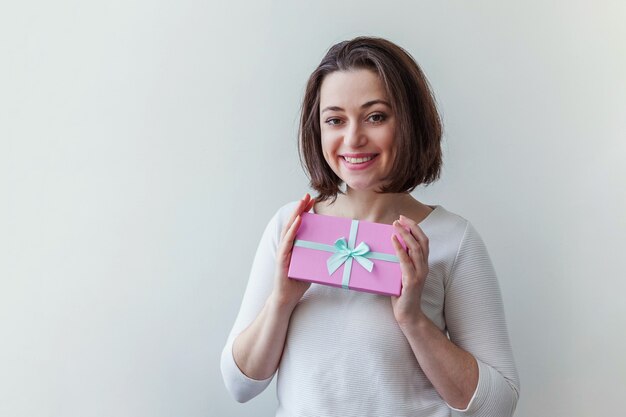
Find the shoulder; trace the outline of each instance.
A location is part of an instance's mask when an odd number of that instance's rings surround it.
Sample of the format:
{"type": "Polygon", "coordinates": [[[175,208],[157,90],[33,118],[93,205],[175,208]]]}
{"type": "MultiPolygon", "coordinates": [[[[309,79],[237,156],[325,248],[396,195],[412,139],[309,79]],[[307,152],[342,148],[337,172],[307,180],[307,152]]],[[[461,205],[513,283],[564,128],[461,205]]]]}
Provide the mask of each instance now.
{"type": "Polygon", "coordinates": [[[282,229],[283,225],[287,222],[290,216],[296,208],[299,202],[300,201],[294,200],[295,201],[290,201],[279,206],[275,211],[272,217],[269,222],[268,227],[273,229],[275,233],[279,234],[282,229]]]}
{"type": "Polygon", "coordinates": [[[477,271],[481,271],[481,274],[488,271],[495,276],[488,249],[482,236],[472,222],[463,216],[447,210],[442,210],[439,217],[437,232],[440,239],[441,246],[445,247],[445,251],[449,267],[448,273],[444,281],[447,288],[453,279],[451,275],[464,275],[470,282],[476,275],[477,271]]]}
{"type": "Polygon", "coordinates": [[[279,243],[283,226],[288,220],[290,215],[295,209],[299,201],[292,201],[283,204],[276,209],[271,217],[266,223],[261,237],[262,245],[268,250],[276,251],[275,250],[279,243]]]}
{"type": "Polygon", "coordinates": [[[425,223],[423,229],[429,239],[432,248],[434,245],[444,259],[447,266],[446,270],[451,271],[461,263],[464,264],[467,258],[483,258],[489,254],[481,235],[472,222],[465,217],[457,213],[438,206],[437,211],[433,213],[434,217],[430,218],[425,223]]]}
{"type": "Polygon", "coordinates": [[[464,216],[458,214],[445,209],[443,209],[441,217],[442,229],[447,230],[453,239],[457,241],[457,247],[460,249],[469,245],[475,245],[480,246],[486,249],[482,236],[478,229],[473,222],[464,216]]]}
{"type": "Polygon", "coordinates": [[[298,200],[294,200],[283,204],[283,205],[278,208],[277,213],[283,218],[288,218],[291,214],[296,208],[299,202],[298,200]]]}
{"type": "Polygon", "coordinates": [[[462,240],[468,228],[471,224],[469,220],[455,212],[449,210],[438,204],[435,209],[429,216],[424,223],[424,230],[431,240],[434,239],[443,241],[458,247],[462,240]]]}
{"type": "Polygon", "coordinates": [[[278,223],[281,225],[285,223],[296,208],[299,202],[300,201],[294,200],[295,201],[290,201],[278,207],[274,215],[278,223]]]}
{"type": "Polygon", "coordinates": [[[458,240],[460,247],[462,243],[467,245],[467,241],[476,240],[482,241],[481,235],[473,223],[465,217],[449,210],[443,209],[440,216],[441,228],[447,231],[458,240]]]}

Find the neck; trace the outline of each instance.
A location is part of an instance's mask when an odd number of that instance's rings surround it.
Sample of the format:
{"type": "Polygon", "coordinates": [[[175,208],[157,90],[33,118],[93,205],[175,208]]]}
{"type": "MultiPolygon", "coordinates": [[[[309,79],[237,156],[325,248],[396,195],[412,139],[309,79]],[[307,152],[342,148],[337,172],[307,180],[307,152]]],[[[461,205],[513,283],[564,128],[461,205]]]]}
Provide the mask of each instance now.
{"type": "Polygon", "coordinates": [[[409,204],[415,201],[409,193],[388,193],[380,194],[370,190],[356,190],[346,186],[346,191],[344,195],[339,194],[335,204],[344,217],[346,217],[373,222],[390,224],[399,217],[399,216],[409,204]]]}

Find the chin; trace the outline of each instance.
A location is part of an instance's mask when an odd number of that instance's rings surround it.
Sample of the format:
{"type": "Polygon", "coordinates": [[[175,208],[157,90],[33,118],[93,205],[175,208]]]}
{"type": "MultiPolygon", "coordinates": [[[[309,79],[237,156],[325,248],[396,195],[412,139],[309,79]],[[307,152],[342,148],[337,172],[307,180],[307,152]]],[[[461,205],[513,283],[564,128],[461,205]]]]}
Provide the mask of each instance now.
{"type": "Polygon", "coordinates": [[[373,190],[377,187],[376,186],[368,182],[367,183],[359,182],[345,182],[345,184],[349,187],[354,190],[362,191],[373,190]]]}

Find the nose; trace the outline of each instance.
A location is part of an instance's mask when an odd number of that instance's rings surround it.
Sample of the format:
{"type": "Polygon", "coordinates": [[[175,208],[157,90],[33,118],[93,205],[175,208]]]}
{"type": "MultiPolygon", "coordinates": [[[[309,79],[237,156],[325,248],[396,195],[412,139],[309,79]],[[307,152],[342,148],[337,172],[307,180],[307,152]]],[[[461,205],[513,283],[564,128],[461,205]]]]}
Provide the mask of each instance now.
{"type": "Polygon", "coordinates": [[[347,147],[352,148],[357,148],[362,146],[366,144],[367,138],[365,134],[358,123],[353,122],[348,125],[345,132],[344,137],[344,143],[347,147]]]}

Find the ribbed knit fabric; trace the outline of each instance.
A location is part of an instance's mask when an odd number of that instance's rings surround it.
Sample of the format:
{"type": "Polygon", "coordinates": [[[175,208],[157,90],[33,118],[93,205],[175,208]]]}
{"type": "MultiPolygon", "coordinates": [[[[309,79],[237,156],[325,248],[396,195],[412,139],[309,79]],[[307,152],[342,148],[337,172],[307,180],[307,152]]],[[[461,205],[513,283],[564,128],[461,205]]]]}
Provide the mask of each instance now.
{"type": "MultiPolygon", "coordinates": [[[[419,225],[429,239],[429,270],[422,296],[422,310],[456,345],[474,355],[479,365],[479,380],[477,388],[467,408],[463,411],[452,408],[441,398],[421,369],[408,342],[394,319],[390,297],[312,284],[293,312],[277,377],[278,417],[367,417],[401,417],[405,416],[440,417],[453,415],[503,417],[512,416],[519,396],[519,380],[509,339],[498,280],[483,240],[469,221],[438,204],[419,225]]],[[[258,315],[272,289],[276,254],[282,228],[299,202],[290,202],[279,209],[266,227],[257,250],[240,310],[222,353],[221,367],[225,385],[238,402],[245,402],[256,396],[268,386],[273,376],[265,380],[254,380],[243,374],[234,361],[232,353],[233,341],[258,315]]]]}

